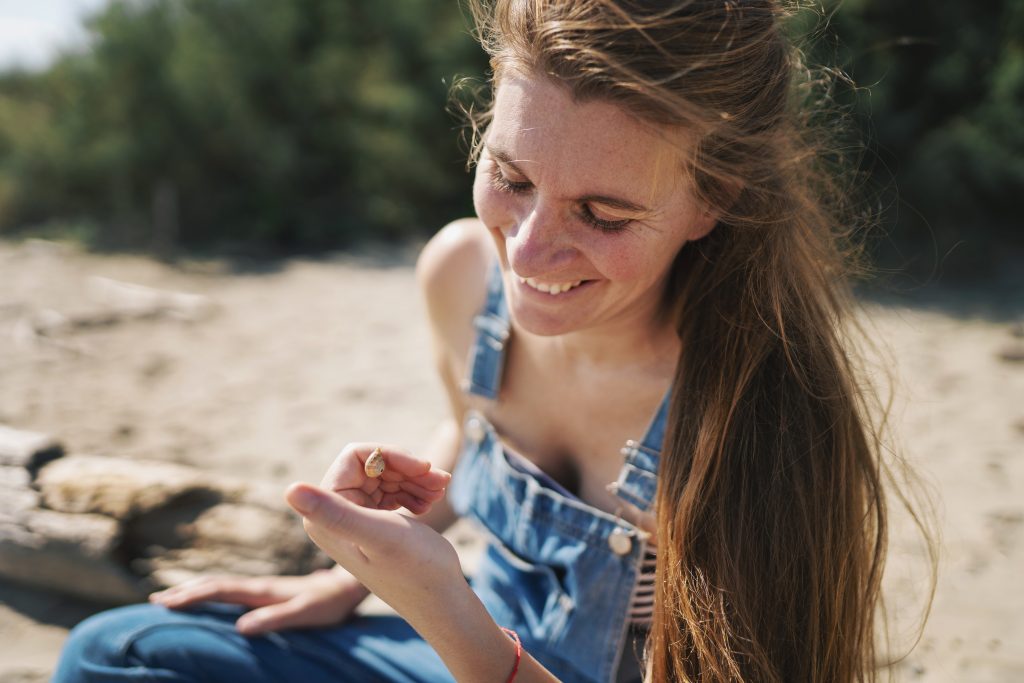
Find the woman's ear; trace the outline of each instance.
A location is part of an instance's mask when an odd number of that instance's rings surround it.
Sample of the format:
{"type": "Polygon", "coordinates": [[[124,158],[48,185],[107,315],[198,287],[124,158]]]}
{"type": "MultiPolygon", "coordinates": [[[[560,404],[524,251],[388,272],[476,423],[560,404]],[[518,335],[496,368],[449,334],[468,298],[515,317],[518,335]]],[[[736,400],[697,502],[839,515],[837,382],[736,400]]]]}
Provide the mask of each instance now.
{"type": "Polygon", "coordinates": [[[704,237],[712,231],[718,222],[720,211],[709,209],[699,211],[689,233],[688,240],[692,241],[700,239],[704,237]]]}
{"type": "Polygon", "coordinates": [[[703,238],[713,230],[721,218],[723,211],[719,206],[732,207],[739,197],[743,187],[738,183],[730,183],[724,190],[721,204],[717,204],[713,201],[707,199],[703,201],[692,226],[690,241],[703,238]]]}

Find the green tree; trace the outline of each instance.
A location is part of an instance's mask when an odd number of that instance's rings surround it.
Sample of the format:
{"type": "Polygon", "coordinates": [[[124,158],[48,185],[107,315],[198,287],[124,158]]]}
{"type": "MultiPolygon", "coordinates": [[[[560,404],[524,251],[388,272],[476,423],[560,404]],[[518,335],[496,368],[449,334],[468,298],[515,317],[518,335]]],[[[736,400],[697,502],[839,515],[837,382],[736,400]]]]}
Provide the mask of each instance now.
{"type": "Polygon", "coordinates": [[[825,33],[834,39],[820,42],[816,60],[838,64],[848,72],[859,88],[845,92],[845,102],[854,105],[858,122],[874,153],[866,158],[876,176],[876,187],[887,187],[899,200],[890,202],[886,218],[891,233],[877,251],[883,265],[907,267],[921,275],[943,278],[988,276],[998,269],[1024,271],[1024,233],[1019,216],[1020,196],[1024,189],[1024,128],[1020,125],[1024,108],[1024,0],[983,0],[967,3],[954,0],[934,0],[926,5],[906,0],[828,0],[831,21],[825,33]]]}
{"type": "Polygon", "coordinates": [[[90,21],[94,50],[66,57],[38,79],[19,74],[0,81],[0,222],[3,232],[56,216],[94,220],[102,242],[145,247],[159,218],[161,196],[174,205],[179,240],[190,245],[230,242],[249,242],[288,248],[334,246],[367,236],[386,238],[429,232],[445,220],[468,210],[469,182],[453,128],[458,124],[445,110],[449,84],[457,74],[482,74],[484,63],[456,3],[437,0],[405,0],[395,3],[339,2],[335,0],[152,0],[138,3],[117,0],[90,21]]]}

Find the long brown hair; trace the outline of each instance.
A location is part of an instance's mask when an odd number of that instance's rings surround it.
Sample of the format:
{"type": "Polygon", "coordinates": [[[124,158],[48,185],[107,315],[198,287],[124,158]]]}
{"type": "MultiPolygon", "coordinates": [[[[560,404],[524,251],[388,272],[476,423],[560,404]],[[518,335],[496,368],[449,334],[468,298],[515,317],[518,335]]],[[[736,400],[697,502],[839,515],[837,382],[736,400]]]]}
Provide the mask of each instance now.
{"type": "Polygon", "coordinates": [[[719,213],[719,225],[706,237],[683,248],[674,262],[664,306],[676,319],[682,344],[656,499],[659,544],[655,616],[647,648],[652,681],[863,681],[876,679],[875,617],[886,548],[887,520],[880,444],[869,407],[872,398],[849,355],[847,315],[850,303],[847,278],[858,262],[848,197],[821,126],[822,85],[785,34],[786,9],[768,0],[499,0],[487,3],[470,2],[481,43],[489,53],[496,80],[510,69],[543,74],[565,85],[577,99],[613,101],[638,118],[691,140],[684,169],[702,201],[719,213]]]}

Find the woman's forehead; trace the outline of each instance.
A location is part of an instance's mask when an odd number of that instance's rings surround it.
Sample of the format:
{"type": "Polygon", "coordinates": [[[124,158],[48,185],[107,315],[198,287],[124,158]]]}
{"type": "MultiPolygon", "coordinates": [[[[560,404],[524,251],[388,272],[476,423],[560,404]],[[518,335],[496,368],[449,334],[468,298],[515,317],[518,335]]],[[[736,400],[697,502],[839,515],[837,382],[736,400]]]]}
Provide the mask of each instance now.
{"type": "Polygon", "coordinates": [[[682,176],[681,152],[665,133],[637,119],[616,104],[600,100],[576,101],[566,87],[548,78],[508,75],[501,79],[496,92],[492,121],[485,140],[488,150],[503,153],[527,174],[537,173],[554,177],[580,177],[596,182],[635,188],[635,193],[650,194],[654,184],[669,192],[682,176]]]}

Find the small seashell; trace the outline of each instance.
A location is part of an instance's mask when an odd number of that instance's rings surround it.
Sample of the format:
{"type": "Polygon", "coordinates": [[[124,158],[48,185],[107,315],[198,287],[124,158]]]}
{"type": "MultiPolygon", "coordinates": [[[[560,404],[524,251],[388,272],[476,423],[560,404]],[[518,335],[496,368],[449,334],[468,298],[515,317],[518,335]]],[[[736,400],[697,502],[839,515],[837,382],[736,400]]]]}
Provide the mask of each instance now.
{"type": "Polygon", "coordinates": [[[364,471],[367,476],[371,478],[376,478],[381,476],[385,470],[385,460],[380,447],[376,447],[371,453],[364,463],[364,471]]]}

